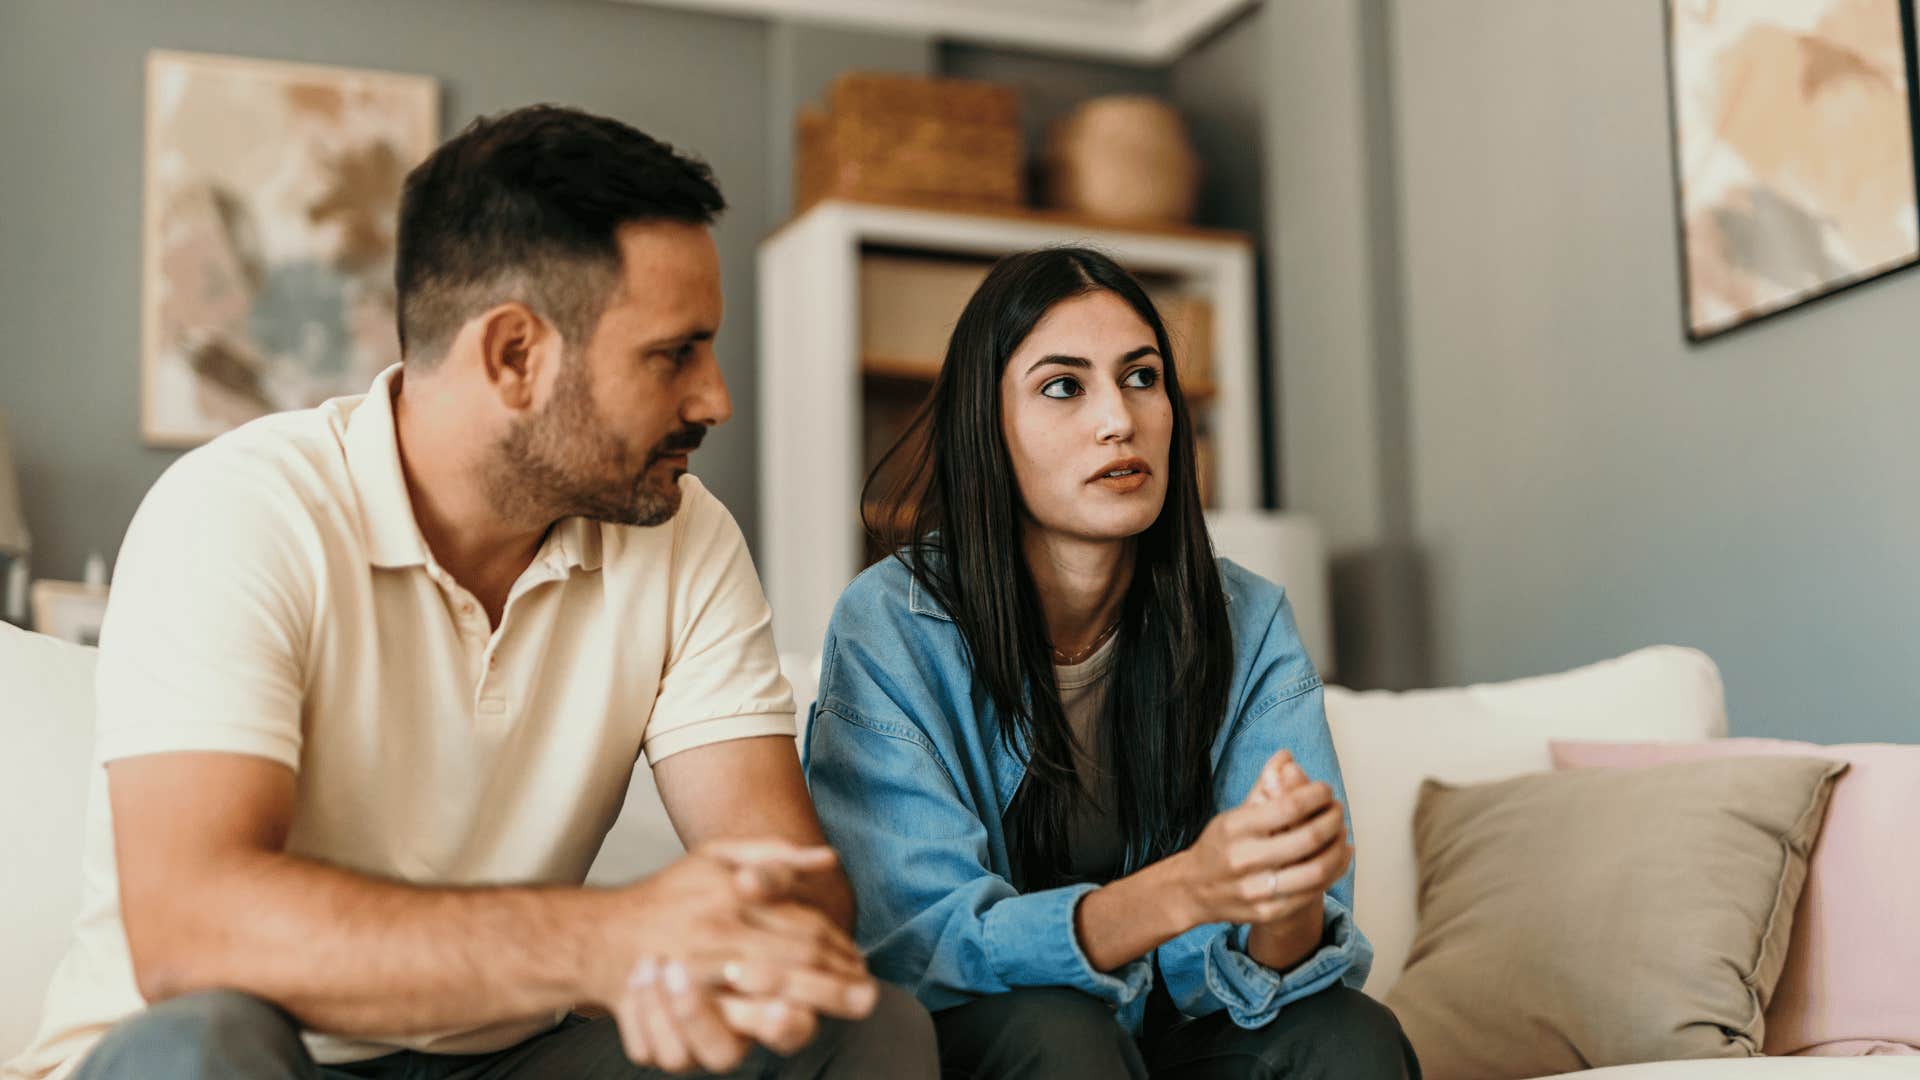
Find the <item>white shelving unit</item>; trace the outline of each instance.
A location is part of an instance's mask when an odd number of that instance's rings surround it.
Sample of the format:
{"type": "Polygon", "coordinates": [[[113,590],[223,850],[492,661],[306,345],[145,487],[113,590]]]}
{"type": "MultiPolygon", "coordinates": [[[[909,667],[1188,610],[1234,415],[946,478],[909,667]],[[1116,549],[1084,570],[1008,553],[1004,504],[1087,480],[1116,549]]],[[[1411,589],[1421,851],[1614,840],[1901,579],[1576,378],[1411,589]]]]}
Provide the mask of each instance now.
{"type": "Polygon", "coordinates": [[[1214,506],[1224,510],[1256,509],[1261,489],[1254,268],[1252,243],[1241,234],[1195,229],[1141,231],[1091,224],[1043,212],[962,212],[830,200],[816,205],[765,240],[759,250],[760,569],[773,611],[776,642],[783,651],[816,652],[839,593],[864,565],[865,539],[859,515],[864,469],[863,375],[860,333],[860,258],[870,248],[988,259],[1035,247],[1080,244],[1101,249],[1134,272],[1173,282],[1181,291],[1205,297],[1213,306],[1213,396],[1207,407],[1214,454],[1214,506]]]}

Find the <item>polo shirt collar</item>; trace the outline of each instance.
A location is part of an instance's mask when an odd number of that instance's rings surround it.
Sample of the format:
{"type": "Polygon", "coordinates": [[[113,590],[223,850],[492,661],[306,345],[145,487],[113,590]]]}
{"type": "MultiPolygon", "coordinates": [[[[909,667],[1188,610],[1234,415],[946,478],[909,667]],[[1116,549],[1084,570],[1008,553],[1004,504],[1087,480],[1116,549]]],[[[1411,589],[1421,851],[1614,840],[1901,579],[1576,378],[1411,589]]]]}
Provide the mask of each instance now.
{"type": "Polygon", "coordinates": [[[347,464],[360,505],[363,537],[371,564],[384,569],[428,565],[431,558],[413,511],[399,457],[393,397],[402,376],[402,364],[395,363],[377,376],[364,400],[349,417],[344,439],[347,464]]]}
{"type": "MultiPolygon", "coordinates": [[[[395,364],[379,374],[362,402],[349,417],[344,439],[347,464],[360,502],[362,531],[371,565],[391,569],[436,565],[419,529],[400,462],[393,399],[402,377],[402,364],[395,364]]],[[[543,564],[560,577],[573,569],[599,570],[604,562],[600,524],[580,517],[569,517],[556,522],[535,558],[535,565],[543,564]]]]}
{"type": "Polygon", "coordinates": [[[597,522],[576,516],[557,521],[550,531],[539,558],[547,561],[558,570],[565,571],[576,569],[598,571],[603,565],[602,526],[597,522]]]}

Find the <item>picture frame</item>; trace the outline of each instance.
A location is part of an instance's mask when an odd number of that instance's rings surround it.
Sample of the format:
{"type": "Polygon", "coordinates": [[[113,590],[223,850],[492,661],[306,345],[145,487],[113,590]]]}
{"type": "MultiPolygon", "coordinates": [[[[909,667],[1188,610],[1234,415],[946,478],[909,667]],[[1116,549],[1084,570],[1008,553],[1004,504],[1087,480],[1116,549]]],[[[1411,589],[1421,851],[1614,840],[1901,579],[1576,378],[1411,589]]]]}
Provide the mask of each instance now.
{"type": "Polygon", "coordinates": [[[1920,58],[1916,57],[1916,0],[1763,0],[1735,5],[1716,0],[1665,0],[1673,180],[1686,338],[1697,345],[1920,266],[1920,58]]]}
{"type": "Polygon", "coordinates": [[[107,606],[109,591],[107,586],[55,580],[42,580],[34,583],[31,589],[32,624],[37,632],[80,645],[97,646],[107,606]]]}
{"type": "Polygon", "coordinates": [[[405,174],[436,147],[440,133],[439,82],[426,76],[155,49],[147,57],[142,279],[141,430],[149,446],[190,448],[266,413],[314,406],[328,398],[361,392],[400,355],[394,317],[393,260],[399,198],[405,174]]]}

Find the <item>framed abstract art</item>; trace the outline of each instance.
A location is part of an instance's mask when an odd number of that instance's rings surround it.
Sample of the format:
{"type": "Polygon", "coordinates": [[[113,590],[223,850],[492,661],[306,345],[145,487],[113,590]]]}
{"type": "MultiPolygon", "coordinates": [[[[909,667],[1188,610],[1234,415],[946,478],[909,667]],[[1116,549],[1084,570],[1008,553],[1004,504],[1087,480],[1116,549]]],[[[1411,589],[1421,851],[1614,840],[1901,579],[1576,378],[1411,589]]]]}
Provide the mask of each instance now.
{"type": "Polygon", "coordinates": [[[1914,0],[1667,0],[1667,20],[1674,155],[1688,337],[1697,343],[1920,263],[1920,107],[1915,55],[1914,0]]]}
{"type": "Polygon", "coordinates": [[[392,277],[398,201],[404,176],[439,140],[438,83],[427,77],[158,51],[148,55],[143,282],[142,428],[149,444],[192,446],[260,415],[364,390],[377,372],[398,358],[392,277]]]}

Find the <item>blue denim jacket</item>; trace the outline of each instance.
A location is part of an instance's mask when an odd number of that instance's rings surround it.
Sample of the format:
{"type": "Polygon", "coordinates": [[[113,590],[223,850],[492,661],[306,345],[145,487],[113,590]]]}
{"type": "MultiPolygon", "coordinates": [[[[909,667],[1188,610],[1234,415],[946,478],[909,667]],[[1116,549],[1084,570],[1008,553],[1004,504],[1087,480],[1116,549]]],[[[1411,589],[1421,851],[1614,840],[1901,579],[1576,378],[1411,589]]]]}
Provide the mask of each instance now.
{"type": "MultiPolygon", "coordinates": [[[[888,558],[857,577],[838,601],[825,641],[819,691],[807,733],[803,764],[827,838],[840,854],[858,900],[856,936],[878,977],[909,989],[932,1011],[1021,987],[1072,987],[1108,1002],[1128,1031],[1138,1031],[1155,968],[1146,957],[1106,973],[1093,968],[1077,942],[1075,906],[1094,886],[1088,883],[1020,894],[1014,887],[1002,819],[1026,772],[1027,752],[1001,739],[997,711],[973,679],[960,631],[898,559],[888,558]]],[[[1328,782],[1344,803],[1344,790],[1323,707],[1321,684],[1299,638],[1282,588],[1220,559],[1236,658],[1228,714],[1212,747],[1215,806],[1224,811],[1241,803],[1272,753],[1288,748],[1310,778],[1328,782]]],[[[1246,955],[1247,926],[1202,925],[1159,947],[1155,957],[1172,1001],[1188,1017],[1226,1011],[1240,1027],[1263,1027],[1287,1004],[1340,982],[1359,988],[1371,964],[1372,948],[1354,924],[1351,870],[1326,896],[1323,948],[1283,976],[1246,955]]]]}

